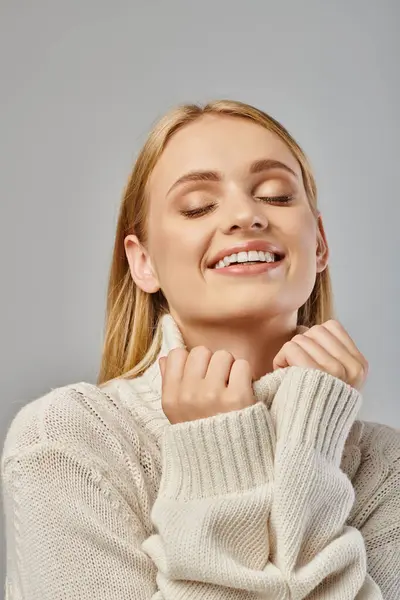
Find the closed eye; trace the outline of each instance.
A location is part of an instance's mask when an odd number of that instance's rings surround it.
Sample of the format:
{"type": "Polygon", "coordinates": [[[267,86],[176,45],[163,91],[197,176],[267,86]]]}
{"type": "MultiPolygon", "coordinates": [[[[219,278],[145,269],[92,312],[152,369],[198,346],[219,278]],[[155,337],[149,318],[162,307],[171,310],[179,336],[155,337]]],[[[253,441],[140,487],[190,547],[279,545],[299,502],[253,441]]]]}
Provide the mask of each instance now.
{"type": "MultiPolygon", "coordinates": [[[[189,218],[199,216],[211,212],[211,210],[215,208],[215,204],[210,205],[196,209],[188,210],[181,210],[180,213],[184,216],[189,218]]],[[[263,202],[268,203],[272,203],[276,202],[282,204],[289,204],[293,200],[293,196],[286,196],[258,197],[256,196],[255,198],[263,202]]]]}
{"type": "Polygon", "coordinates": [[[293,199],[293,196],[273,196],[271,197],[256,197],[257,199],[263,201],[261,202],[271,203],[276,202],[284,204],[290,203],[293,199]]]}
{"type": "Polygon", "coordinates": [[[211,210],[217,205],[211,205],[203,207],[197,209],[187,210],[181,210],[180,213],[181,214],[188,218],[202,215],[212,211],[211,210]]]}

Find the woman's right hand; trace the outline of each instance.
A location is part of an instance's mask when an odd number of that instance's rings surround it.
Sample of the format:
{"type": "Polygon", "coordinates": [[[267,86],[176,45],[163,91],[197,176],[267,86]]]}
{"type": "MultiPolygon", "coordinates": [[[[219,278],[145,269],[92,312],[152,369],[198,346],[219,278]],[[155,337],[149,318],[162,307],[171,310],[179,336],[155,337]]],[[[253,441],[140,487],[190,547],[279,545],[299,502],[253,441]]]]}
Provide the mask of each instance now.
{"type": "Polygon", "coordinates": [[[167,356],[159,359],[160,368],[162,379],[162,409],[172,425],[173,424],[205,418],[219,414],[241,409],[256,403],[252,387],[252,381],[251,369],[248,361],[244,359],[235,359],[231,353],[225,350],[219,350],[213,353],[206,346],[196,346],[189,352],[181,347],[171,350],[167,356]]]}

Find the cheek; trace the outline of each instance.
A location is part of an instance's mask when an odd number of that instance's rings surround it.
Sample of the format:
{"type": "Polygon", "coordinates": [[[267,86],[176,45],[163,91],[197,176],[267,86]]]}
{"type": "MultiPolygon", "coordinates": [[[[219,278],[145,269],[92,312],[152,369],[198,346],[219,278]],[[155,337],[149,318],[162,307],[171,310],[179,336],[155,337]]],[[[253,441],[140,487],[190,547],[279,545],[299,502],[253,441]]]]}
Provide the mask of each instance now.
{"type": "Polygon", "coordinates": [[[166,219],[162,221],[160,218],[158,223],[154,223],[152,230],[152,247],[154,256],[160,269],[172,270],[177,273],[183,269],[192,268],[201,262],[207,249],[207,237],[200,227],[195,227],[190,224],[170,222],[166,219]]]}
{"type": "Polygon", "coordinates": [[[292,217],[286,221],[285,232],[288,240],[288,244],[294,254],[298,254],[305,256],[315,255],[317,240],[317,224],[314,217],[308,208],[303,208],[290,216],[292,217]]]}
{"type": "Polygon", "coordinates": [[[187,227],[183,226],[176,228],[172,231],[170,236],[171,242],[176,250],[177,251],[181,251],[193,257],[199,255],[199,252],[204,251],[204,234],[202,234],[201,228],[187,227]]]}
{"type": "Polygon", "coordinates": [[[292,213],[286,221],[285,228],[285,234],[290,254],[290,277],[299,293],[305,296],[301,298],[301,302],[306,300],[315,283],[317,265],[316,260],[317,230],[317,224],[314,217],[308,208],[303,208],[300,210],[292,213]]]}

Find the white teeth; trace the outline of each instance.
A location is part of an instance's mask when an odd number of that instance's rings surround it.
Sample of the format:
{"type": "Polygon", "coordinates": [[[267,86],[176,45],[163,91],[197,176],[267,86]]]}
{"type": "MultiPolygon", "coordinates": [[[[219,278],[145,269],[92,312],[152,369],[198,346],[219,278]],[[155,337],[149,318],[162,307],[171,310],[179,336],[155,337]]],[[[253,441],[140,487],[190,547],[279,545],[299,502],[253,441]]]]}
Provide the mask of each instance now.
{"type": "Polygon", "coordinates": [[[275,262],[275,256],[273,253],[260,251],[250,251],[248,252],[241,252],[226,256],[217,263],[214,268],[222,268],[234,263],[255,262],[255,261],[266,262],[275,262]]]}
{"type": "Polygon", "coordinates": [[[248,260],[251,261],[257,261],[262,260],[262,258],[260,259],[258,251],[249,251],[248,254],[248,260]]]}
{"type": "Polygon", "coordinates": [[[239,252],[237,256],[237,262],[242,263],[247,262],[250,260],[248,252],[239,252]]]}

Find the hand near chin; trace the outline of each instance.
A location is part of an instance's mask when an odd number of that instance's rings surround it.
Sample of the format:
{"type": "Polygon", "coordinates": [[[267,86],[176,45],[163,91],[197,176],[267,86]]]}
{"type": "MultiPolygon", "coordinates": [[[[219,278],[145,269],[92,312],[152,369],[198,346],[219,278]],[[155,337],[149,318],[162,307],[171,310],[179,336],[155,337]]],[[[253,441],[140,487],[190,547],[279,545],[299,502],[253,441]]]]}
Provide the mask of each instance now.
{"type": "Polygon", "coordinates": [[[235,359],[231,353],[225,350],[218,350],[214,352],[204,346],[198,346],[188,351],[182,348],[176,348],[170,351],[167,356],[159,358],[159,363],[162,380],[162,409],[171,424],[175,424],[205,418],[219,414],[241,409],[257,403],[253,391],[251,370],[248,361],[243,359],[235,359]]]}
{"type": "Polygon", "coordinates": [[[344,328],[338,321],[331,319],[320,325],[316,325],[310,328],[299,326],[296,334],[289,342],[285,343],[273,360],[273,370],[293,366],[317,369],[328,373],[342,380],[357,390],[361,390],[367,377],[369,365],[366,359],[356,346],[344,328]]]}

